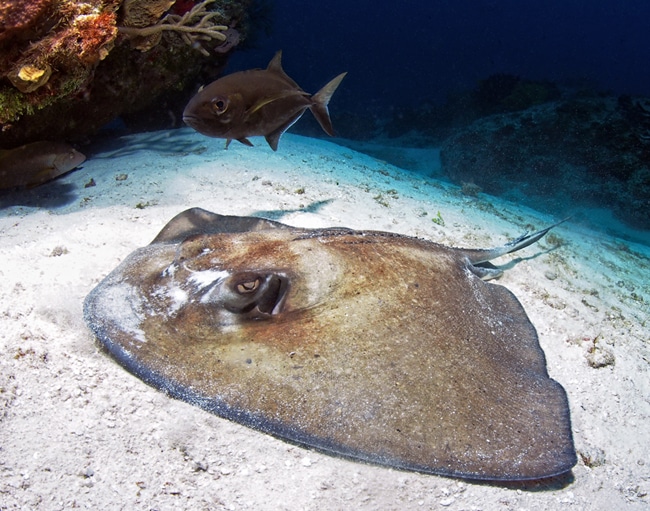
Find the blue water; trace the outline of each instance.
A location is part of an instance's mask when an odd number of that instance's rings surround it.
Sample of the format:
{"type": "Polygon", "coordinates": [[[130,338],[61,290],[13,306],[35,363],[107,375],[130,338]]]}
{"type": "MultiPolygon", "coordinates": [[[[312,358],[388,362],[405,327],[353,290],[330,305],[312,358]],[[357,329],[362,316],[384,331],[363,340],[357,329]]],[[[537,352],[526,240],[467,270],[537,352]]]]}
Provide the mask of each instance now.
{"type": "MultiPolygon", "coordinates": [[[[466,127],[472,122],[476,106],[466,107],[468,94],[489,77],[500,74],[553,84],[562,99],[583,94],[606,95],[614,102],[622,95],[633,96],[627,112],[642,118],[633,122],[627,134],[625,126],[602,128],[606,140],[588,141],[596,148],[607,145],[624,160],[626,152],[635,155],[631,167],[596,153],[583,161],[574,154],[566,154],[566,167],[561,146],[551,148],[553,173],[547,184],[537,179],[508,187],[508,182],[492,187],[486,180],[474,179],[489,193],[500,194],[490,189],[509,189],[501,196],[514,197],[523,204],[557,214],[580,214],[594,226],[636,240],[650,240],[650,196],[650,169],[650,146],[650,99],[645,112],[635,110],[638,97],[650,97],[650,2],[643,0],[542,1],[498,0],[401,1],[333,0],[322,2],[275,0],[271,35],[258,37],[255,47],[234,53],[226,72],[265,66],[276,50],[282,49],[284,70],[311,94],[341,71],[349,72],[330,105],[334,126],[343,138],[420,147],[442,146],[455,129],[466,127]],[[568,193],[562,184],[586,174],[584,194],[576,183],[568,193]],[[436,109],[456,101],[454,108],[442,114],[436,109]],[[448,113],[450,117],[434,127],[448,113]]],[[[311,136],[324,136],[308,114],[290,131],[311,136]]],[[[585,117],[585,127],[608,119],[585,117]]],[[[517,161],[516,165],[534,169],[537,162],[517,161]]],[[[488,135],[485,142],[499,152],[499,144],[488,135]]],[[[530,152],[540,154],[533,137],[530,141],[530,152]]],[[[500,179],[499,168],[491,168],[493,179],[500,179]]],[[[562,139],[562,125],[551,136],[562,139]]]]}
{"type": "Polygon", "coordinates": [[[258,49],[237,54],[232,60],[230,70],[258,67],[269,60],[275,50],[283,48],[285,67],[300,75],[300,85],[307,91],[315,90],[327,79],[344,70],[349,72],[345,85],[337,94],[336,104],[345,110],[376,108],[386,110],[403,103],[414,104],[428,100],[442,101],[450,94],[462,89],[475,87],[477,81],[495,73],[509,73],[533,79],[543,79],[572,84],[587,84],[599,89],[650,96],[650,2],[643,0],[451,0],[444,1],[404,0],[399,2],[375,0],[328,0],[324,2],[306,2],[302,0],[274,0],[273,35],[260,38],[258,49]]]}

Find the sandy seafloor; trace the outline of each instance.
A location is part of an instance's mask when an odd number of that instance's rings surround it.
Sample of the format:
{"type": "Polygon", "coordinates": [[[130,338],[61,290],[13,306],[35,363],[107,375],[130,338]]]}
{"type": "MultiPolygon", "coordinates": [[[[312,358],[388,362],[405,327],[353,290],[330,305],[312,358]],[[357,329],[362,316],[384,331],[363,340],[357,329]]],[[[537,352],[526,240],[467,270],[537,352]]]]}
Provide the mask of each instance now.
{"type": "Polygon", "coordinates": [[[555,229],[553,237],[497,262],[508,269],[500,281],[517,295],[538,331],[550,375],[563,385],[569,396],[575,441],[580,460],[568,479],[527,485],[493,485],[407,472],[340,459],[285,443],[168,397],[134,378],[103,352],[82,320],[82,301],[89,291],[133,250],[148,243],[173,215],[193,205],[224,214],[265,216],[301,227],[339,226],[392,231],[461,247],[497,246],[527,230],[544,227],[558,219],[489,196],[467,197],[460,189],[326,141],[285,135],[276,154],[257,138],[253,149],[234,142],[226,152],[222,142],[185,129],[122,138],[87,160],[82,167],[51,184],[20,194],[0,210],[0,509],[191,510],[444,510],[647,509],[650,502],[650,248],[590,230],[570,221],[555,229]],[[93,178],[95,186],[83,187],[93,178]]]}

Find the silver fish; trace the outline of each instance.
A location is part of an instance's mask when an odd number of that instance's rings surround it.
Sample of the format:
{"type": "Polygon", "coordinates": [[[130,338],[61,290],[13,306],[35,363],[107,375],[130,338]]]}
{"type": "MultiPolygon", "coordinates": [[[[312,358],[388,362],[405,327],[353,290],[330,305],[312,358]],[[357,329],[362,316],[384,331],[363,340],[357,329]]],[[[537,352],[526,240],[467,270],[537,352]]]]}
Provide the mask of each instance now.
{"type": "Polygon", "coordinates": [[[245,145],[252,146],[248,136],[264,136],[270,147],[275,151],[283,133],[297,121],[307,109],[311,111],[325,132],[331,136],[335,135],[328,109],[328,103],[340,83],[347,73],[343,73],[334,78],[313,96],[303,91],[284,71],[281,64],[281,51],[278,51],[265,70],[257,69],[233,73],[217,80],[201,89],[190,101],[183,112],[183,121],[202,134],[213,137],[225,138],[227,148],[231,140],[237,140],[245,145]]]}

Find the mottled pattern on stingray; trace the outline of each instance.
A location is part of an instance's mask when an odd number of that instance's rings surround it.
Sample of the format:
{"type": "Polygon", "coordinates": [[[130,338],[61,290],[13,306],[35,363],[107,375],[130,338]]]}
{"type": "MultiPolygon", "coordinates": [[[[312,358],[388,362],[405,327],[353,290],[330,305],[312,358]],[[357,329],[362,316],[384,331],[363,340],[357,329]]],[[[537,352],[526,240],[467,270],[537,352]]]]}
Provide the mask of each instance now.
{"type": "Polygon", "coordinates": [[[398,468],[459,477],[489,480],[524,480],[548,477],[568,472],[576,461],[565,389],[549,377],[535,330],[518,300],[507,288],[480,280],[484,270],[475,262],[519,248],[482,250],[453,249],[420,239],[388,233],[342,229],[307,230],[251,217],[226,217],[195,208],[176,216],[151,244],[134,252],[90,293],[85,302],[85,320],[98,338],[124,367],[155,387],[219,415],[289,441],[330,453],[398,468]]]}

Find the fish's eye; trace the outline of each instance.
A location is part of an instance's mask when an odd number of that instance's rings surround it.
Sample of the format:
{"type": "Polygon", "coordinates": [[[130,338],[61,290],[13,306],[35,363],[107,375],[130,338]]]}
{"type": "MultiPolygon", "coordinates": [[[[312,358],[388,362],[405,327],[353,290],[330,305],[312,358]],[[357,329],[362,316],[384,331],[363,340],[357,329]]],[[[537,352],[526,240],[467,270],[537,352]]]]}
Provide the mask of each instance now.
{"type": "Polygon", "coordinates": [[[236,289],[238,293],[243,294],[249,294],[255,292],[259,287],[261,283],[261,280],[258,276],[257,278],[240,282],[236,285],[236,289]]]}
{"type": "Polygon", "coordinates": [[[211,106],[214,113],[218,114],[222,114],[227,110],[229,102],[227,98],[221,97],[215,97],[211,102],[211,106]]]}

